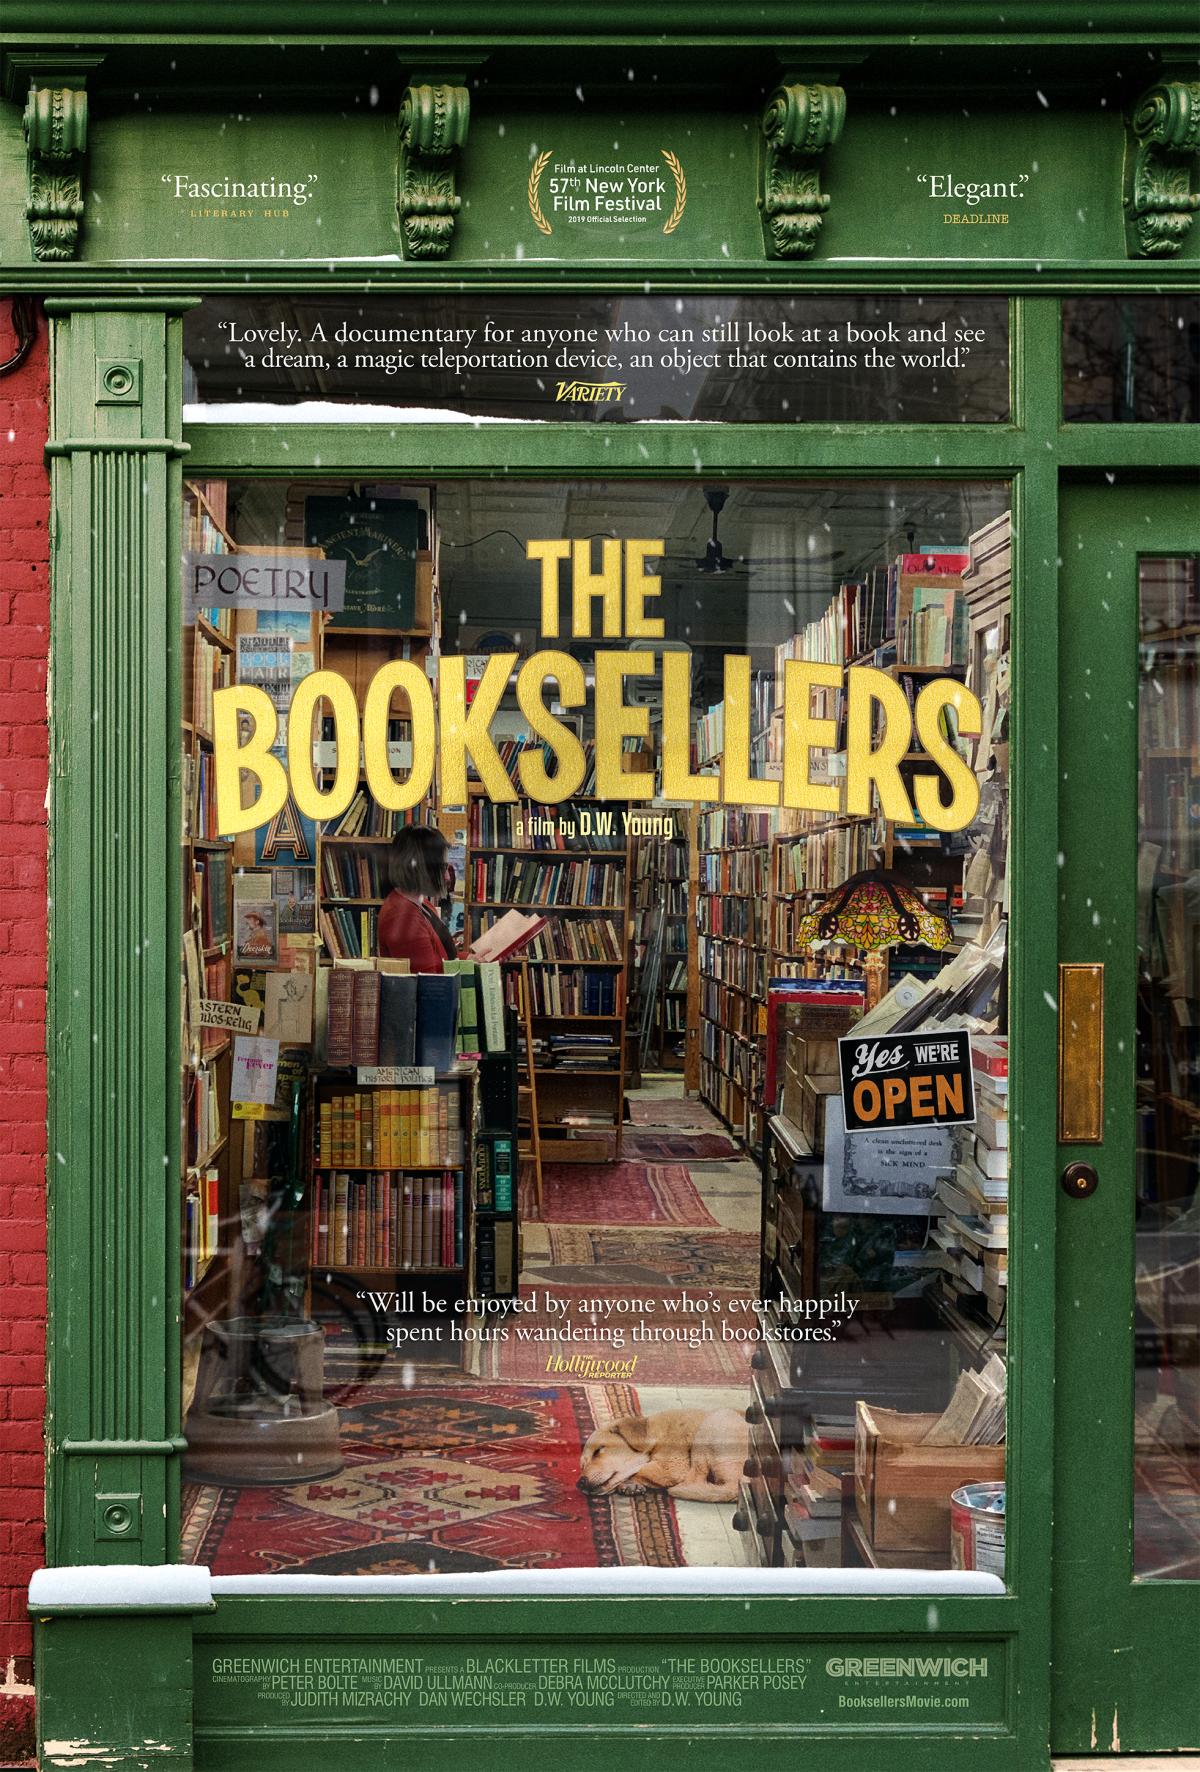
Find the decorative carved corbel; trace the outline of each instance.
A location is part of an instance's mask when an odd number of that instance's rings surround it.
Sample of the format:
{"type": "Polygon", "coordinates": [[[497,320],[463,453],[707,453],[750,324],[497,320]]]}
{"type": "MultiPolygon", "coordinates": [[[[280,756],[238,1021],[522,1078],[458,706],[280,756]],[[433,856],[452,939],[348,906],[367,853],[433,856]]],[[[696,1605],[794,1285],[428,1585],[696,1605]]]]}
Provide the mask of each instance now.
{"type": "Polygon", "coordinates": [[[33,86],[29,90],[23,119],[28,161],[28,200],[26,208],[33,255],[39,261],[70,260],[75,255],[84,208],[83,175],[87,133],[87,94],[82,88],[33,86]]]}
{"type": "Polygon", "coordinates": [[[1178,253],[1191,228],[1200,197],[1191,190],[1193,165],[1200,148],[1200,83],[1170,80],[1153,85],[1135,105],[1126,139],[1124,204],[1126,213],[1126,239],[1129,256],[1162,257],[1178,253]]]}
{"type": "Polygon", "coordinates": [[[758,206],[761,213],[768,253],[777,258],[803,257],[813,253],[830,199],[820,191],[820,155],[840,137],[845,115],[845,91],[835,84],[787,82],[773,92],[762,114],[761,128],[765,141],[758,206]]]}
{"type": "Polygon", "coordinates": [[[400,121],[401,151],[398,205],[406,254],[413,258],[441,258],[448,255],[461,200],[456,191],[457,157],[466,139],[470,112],[469,90],[460,84],[410,84],[404,93],[400,121]]]}

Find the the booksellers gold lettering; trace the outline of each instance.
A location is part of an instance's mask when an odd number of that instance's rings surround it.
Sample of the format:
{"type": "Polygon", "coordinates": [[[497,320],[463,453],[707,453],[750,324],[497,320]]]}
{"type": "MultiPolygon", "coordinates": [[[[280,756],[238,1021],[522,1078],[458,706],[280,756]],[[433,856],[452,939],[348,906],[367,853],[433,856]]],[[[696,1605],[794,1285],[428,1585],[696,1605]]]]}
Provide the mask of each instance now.
{"type": "Polygon", "coordinates": [[[662,539],[602,539],[597,563],[591,540],[558,538],[527,541],[525,554],[540,572],[541,631],[548,640],[560,640],[564,615],[573,640],[597,638],[646,642],[626,650],[597,650],[590,684],[580,659],[555,647],[521,660],[516,652],[494,652],[479,679],[468,679],[466,656],[451,653],[440,658],[437,695],[422,667],[396,658],[379,668],[368,687],[361,716],[353,687],[336,672],[314,671],[294,685],[286,711],[286,767],[274,750],[281,740],[279,712],[262,688],[244,682],[216,691],[213,712],[217,820],[223,836],[266,825],[292,797],[303,816],[320,820],[340,817],[358,789],[360,748],[370,790],[380,807],[398,811],[414,807],[428,794],[437,764],[443,803],[466,803],[469,768],[493,802],[561,803],[577,793],[586,768],[582,742],[550,708],[582,708],[594,696],[596,797],[615,802],[670,801],[789,807],[854,815],[870,813],[874,799],[886,819],[910,824],[915,813],[933,829],[955,831],[971,823],[980,801],[977,779],[946,730],[949,710],[958,735],[976,736],[981,726],[981,705],[971,692],[951,678],[931,678],[910,707],[902,686],[880,669],[789,659],[783,667],[783,763],[778,780],[753,774],[751,759],[752,686],[750,657],[728,653],[723,660],[725,714],[724,751],[719,774],[691,770],[691,657],[687,651],[655,651],[664,634],[664,620],[652,611],[662,583],[646,566],[666,550],[662,539]],[[540,743],[521,752],[515,786],[491,737],[491,726],[515,671],[520,712],[540,743]],[[845,784],[813,778],[812,753],[838,747],[837,723],[813,712],[813,692],[842,687],[846,693],[845,784]],[[657,769],[624,742],[650,739],[651,718],[644,694],[627,701],[627,683],[658,679],[662,713],[662,754],[657,769]],[[397,695],[404,697],[412,722],[412,763],[403,778],[392,771],[387,750],[388,724],[397,695]],[[331,719],[337,760],[330,779],[313,765],[313,732],[321,713],[331,719]],[[930,765],[912,774],[911,795],[900,768],[916,738],[930,765]],[[248,779],[255,797],[244,805],[243,783],[248,779]]]}

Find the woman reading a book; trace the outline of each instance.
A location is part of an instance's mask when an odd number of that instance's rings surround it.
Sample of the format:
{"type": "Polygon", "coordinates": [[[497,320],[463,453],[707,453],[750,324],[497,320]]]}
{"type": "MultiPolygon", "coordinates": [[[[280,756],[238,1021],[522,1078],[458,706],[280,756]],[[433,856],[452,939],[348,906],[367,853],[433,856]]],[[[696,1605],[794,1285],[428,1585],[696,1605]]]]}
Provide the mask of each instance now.
{"type": "Polygon", "coordinates": [[[392,887],[379,912],[377,941],[380,958],[408,959],[412,973],[441,973],[444,960],[456,958],[454,938],[434,907],[446,895],[448,883],[447,844],[436,826],[404,826],[394,841],[389,855],[389,877],[392,887]]]}

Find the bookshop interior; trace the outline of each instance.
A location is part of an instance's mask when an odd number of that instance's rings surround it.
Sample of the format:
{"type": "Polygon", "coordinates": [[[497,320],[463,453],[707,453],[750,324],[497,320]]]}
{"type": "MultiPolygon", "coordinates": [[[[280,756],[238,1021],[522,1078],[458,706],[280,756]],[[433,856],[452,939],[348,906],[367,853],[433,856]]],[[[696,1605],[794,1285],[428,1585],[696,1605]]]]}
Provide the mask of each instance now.
{"type": "MultiPolygon", "coordinates": [[[[182,783],[184,1556],[222,1574],[408,1574],[646,1566],[1004,1570],[1009,1114],[1010,513],[1008,485],[983,479],[708,481],[185,479],[182,783]],[[847,1128],[838,1042],[878,1055],[901,1033],[964,1037],[973,1113],[949,1124],[890,1118],[888,1082],[852,1096],[870,1126],[847,1128]],[[445,958],[415,967],[388,934],[401,912],[431,931],[445,958]],[[951,788],[970,821],[938,825],[951,788]]],[[[1187,912],[1186,760],[1196,719],[1195,641],[1157,650],[1143,788],[1143,838],[1159,870],[1146,884],[1145,1232],[1152,1241],[1194,1207],[1195,1163],[1149,1126],[1168,1076],[1195,1076],[1195,983],[1172,950],[1187,912]]],[[[1138,1371],[1146,1456],[1184,1465],[1197,1411],[1193,1376],[1163,1362],[1138,1371]]],[[[1200,1554],[1195,1512],[1159,1506],[1166,1485],[1147,1480],[1137,1506],[1139,1571],[1185,1570],[1200,1554]]],[[[1143,585],[1147,624],[1174,633],[1198,621],[1197,585],[1172,564],[1143,585]]],[[[1169,1307],[1139,1284],[1140,1310],[1169,1307]]]]}

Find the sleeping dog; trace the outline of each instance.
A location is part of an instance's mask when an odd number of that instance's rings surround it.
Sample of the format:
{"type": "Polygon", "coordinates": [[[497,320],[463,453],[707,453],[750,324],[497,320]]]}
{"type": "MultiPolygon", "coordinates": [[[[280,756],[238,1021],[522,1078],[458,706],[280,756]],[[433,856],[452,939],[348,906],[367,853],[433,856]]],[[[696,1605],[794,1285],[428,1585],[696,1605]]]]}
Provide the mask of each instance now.
{"type": "Polygon", "coordinates": [[[589,1496],[635,1495],[645,1490],[662,1490],[678,1500],[727,1502],[735,1500],[748,1446],[748,1431],[743,1417],[732,1409],[696,1409],[663,1410],[650,1416],[626,1415],[592,1433],[582,1449],[577,1487],[589,1496]]]}

